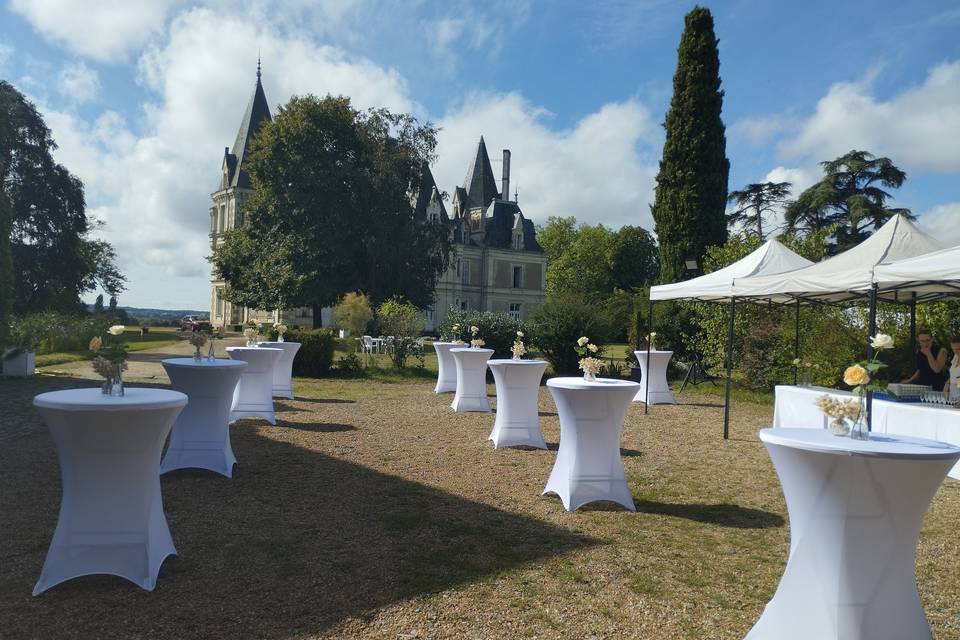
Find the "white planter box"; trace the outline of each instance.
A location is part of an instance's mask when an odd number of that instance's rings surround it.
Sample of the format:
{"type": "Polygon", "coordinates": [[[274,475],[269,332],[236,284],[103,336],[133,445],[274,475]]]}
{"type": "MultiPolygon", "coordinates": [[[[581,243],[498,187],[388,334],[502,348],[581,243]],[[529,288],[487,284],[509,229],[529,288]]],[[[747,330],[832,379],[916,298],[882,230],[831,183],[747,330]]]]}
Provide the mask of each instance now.
{"type": "Polygon", "coordinates": [[[3,375],[9,377],[23,377],[32,376],[35,371],[35,361],[36,351],[23,352],[18,355],[8,359],[3,360],[2,365],[3,375]]]}

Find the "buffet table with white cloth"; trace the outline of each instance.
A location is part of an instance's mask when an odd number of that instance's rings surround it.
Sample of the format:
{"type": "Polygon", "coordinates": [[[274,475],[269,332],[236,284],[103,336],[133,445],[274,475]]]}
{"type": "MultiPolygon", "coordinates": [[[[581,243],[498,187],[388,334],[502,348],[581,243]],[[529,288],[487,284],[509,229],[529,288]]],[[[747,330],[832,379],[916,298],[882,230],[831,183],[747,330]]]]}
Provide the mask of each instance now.
{"type": "MultiPolygon", "coordinates": [[[[949,407],[926,404],[898,402],[874,399],[872,406],[873,415],[871,419],[873,432],[894,434],[931,439],[960,445],[960,410],[949,407]]],[[[815,403],[819,397],[825,394],[841,399],[855,398],[851,392],[821,387],[806,387],[786,385],[778,385],[775,390],[775,402],[773,426],[777,428],[827,428],[828,420],[815,403]]],[[[948,474],[951,478],[960,479],[960,462],[948,474]]]]}
{"type": "Polygon", "coordinates": [[[273,341],[271,342],[262,342],[257,344],[257,348],[267,348],[280,349],[282,353],[275,363],[273,373],[272,396],[290,399],[294,399],[292,387],[292,369],[295,357],[302,343],[283,341],[285,342],[273,341]]]}
{"type": "Polygon", "coordinates": [[[230,478],[236,460],[230,442],[229,427],[233,394],[243,370],[248,366],[245,361],[228,359],[217,359],[211,362],[204,359],[198,362],[191,358],[163,359],[162,364],[170,380],[173,389],[187,395],[189,399],[187,407],[180,413],[171,430],[170,441],[160,466],[160,474],[178,469],[191,468],[207,469],[230,478]]]}
{"type": "Polygon", "coordinates": [[[537,360],[492,359],[487,363],[495,379],[497,404],[495,424],[488,439],[493,441],[495,448],[518,446],[529,446],[543,449],[547,448],[540,429],[538,401],[540,383],[547,365],[547,361],[537,360]]]}
{"type": "Polygon", "coordinates": [[[153,590],[161,565],[166,557],[176,552],[163,510],[159,470],[163,445],[174,421],[188,401],[187,396],[177,391],[128,387],[122,397],[105,396],[99,388],[56,391],[37,395],[32,402],[49,429],[57,451],[61,470],[62,498],[58,520],[40,577],[33,591],[37,595],[57,584],[76,577],[95,574],[108,574],[120,576],[147,590],[153,590]]]}
{"type": "Polygon", "coordinates": [[[456,364],[450,351],[451,349],[464,347],[466,345],[450,342],[433,342],[433,346],[436,353],[438,364],[438,371],[437,382],[435,388],[436,394],[451,392],[455,392],[457,385],[457,375],[456,364]]]}
{"type": "Polygon", "coordinates": [[[640,387],[633,401],[644,402],[651,404],[677,404],[668,385],[667,378],[668,365],[673,352],[668,350],[653,350],[649,351],[650,367],[647,363],[647,350],[633,351],[641,369],[641,380],[640,387]],[[646,380],[649,373],[649,388],[646,380]]]}
{"type": "Polygon", "coordinates": [[[780,478],[790,520],[790,548],[787,564],[777,591],[745,640],[805,640],[825,638],[851,640],[917,640],[931,637],[915,583],[915,552],[924,514],[948,470],[960,459],[960,449],[941,442],[898,436],[874,435],[867,442],[836,436],[824,429],[764,429],[759,432],[780,478]]]}
{"type": "Polygon", "coordinates": [[[560,377],[548,380],[547,384],[557,407],[561,431],[558,453],[543,494],[552,492],[558,495],[567,511],[573,511],[587,503],[599,500],[607,500],[619,503],[631,511],[636,509],[625,476],[620,455],[620,440],[623,422],[639,384],[635,382],[601,378],[591,382],[575,377],[560,377]]]}
{"type": "Polygon", "coordinates": [[[272,394],[274,365],[283,352],[278,349],[254,347],[229,347],[225,350],[231,359],[245,361],[248,365],[243,371],[239,381],[234,390],[231,411],[230,422],[246,417],[260,417],[266,419],[271,425],[276,425],[272,394]]]}
{"type": "Polygon", "coordinates": [[[493,349],[473,348],[454,348],[449,351],[454,359],[457,376],[457,385],[454,399],[450,406],[457,412],[491,412],[487,395],[486,376],[487,362],[494,353],[493,349]]]}

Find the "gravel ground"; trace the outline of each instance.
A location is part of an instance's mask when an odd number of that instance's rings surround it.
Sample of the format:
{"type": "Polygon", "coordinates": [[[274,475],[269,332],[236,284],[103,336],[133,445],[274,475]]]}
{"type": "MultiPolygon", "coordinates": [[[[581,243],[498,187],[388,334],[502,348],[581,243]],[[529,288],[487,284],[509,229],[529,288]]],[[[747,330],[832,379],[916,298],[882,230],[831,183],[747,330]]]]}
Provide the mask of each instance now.
{"type": "MultiPolygon", "coordinates": [[[[237,422],[230,433],[239,463],[232,480],[202,471],[179,471],[161,478],[165,510],[179,555],[164,562],[155,592],[148,593],[119,578],[95,575],[67,582],[34,599],[30,596],[55,525],[60,495],[57,453],[29,402],[38,391],[90,384],[72,375],[1,381],[2,417],[0,516],[0,638],[467,638],[577,638],[712,639],[743,638],[771,596],[782,572],[788,548],[788,524],[777,478],[755,431],[772,419],[769,406],[735,405],[731,440],[721,440],[722,410],[715,400],[686,390],[679,406],[631,407],[622,439],[623,461],[638,509],[636,515],[604,502],[567,514],[556,497],[539,496],[556,455],[559,427],[550,393],[541,387],[542,426],[551,450],[493,450],[487,439],[494,418],[492,414],[453,414],[449,395],[436,396],[427,382],[385,384],[361,380],[296,380],[296,400],[277,401],[279,427],[255,419],[237,422]]],[[[949,479],[940,489],[927,516],[918,551],[918,581],[923,602],[936,639],[960,638],[960,484],[949,479]]],[[[142,379],[160,384],[165,380],[147,369],[142,379]]]]}

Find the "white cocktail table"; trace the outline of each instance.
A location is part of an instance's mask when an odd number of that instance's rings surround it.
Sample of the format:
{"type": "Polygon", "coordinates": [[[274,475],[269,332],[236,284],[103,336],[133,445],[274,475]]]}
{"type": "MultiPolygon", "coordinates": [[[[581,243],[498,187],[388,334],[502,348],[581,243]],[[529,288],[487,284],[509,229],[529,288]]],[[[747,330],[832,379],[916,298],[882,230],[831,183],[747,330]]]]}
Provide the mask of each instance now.
{"type": "Polygon", "coordinates": [[[233,394],[230,422],[246,417],[260,417],[265,419],[272,425],[276,424],[272,397],[274,365],[283,352],[278,349],[254,347],[229,347],[225,350],[231,359],[245,361],[248,365],[243,371],[233,394]]]}
{"type": "Polygon", "coordinates": [[[172,427],[169,444],[160,466],[160,474],[178,469],[191,468],[207,469],[232,478],[232,470],[236,460],[230,443],[229,426],[233,394],[243,370],[248,366],[245,361],[228,359],[204,360],[197,362],[192,358],[164,359],[162,363],[174,389],[187,395],[189,399],[188,405],[178,416],[172,427]]]}
{"type": "Polygon", "coordinates": [[[58,521],[42,571],[32,595],[37,595],[57,584],[76,577],[95,574],[108,574],[120,576],[147,590],[153,590],[161,565],[166,557],[177,553],[163,511],[159,470],[160,458],[164,442],[176,417],[187,403],[187,396],[176,391],[128,387],[122,397],[104,396],[99,389],[76,389],[43,393],[34,398],[33,403],[49,429],[58,453],[63,491],[58,521]]]}
{"type": "Polygon", "coordinates": [[[454,399],[450,406],[457,412],[491,412],[487,396],[486,377],[487,362],[495,351],[491,349],[477,348],[454,348],[449,351],[454,359],[457,376],[457,385],[454,399]]]}
{"type": "Polygon", "coordinates": [[[641,379],[640,388],[633,401],[644,402],[651,404],[677,404],[669,388],[666,376],[669,362],[672,356],[672,351],[653,350],[649,352],[650,358],[650,367],[647,366],[647,350],[638,350],[634,352],[641,369],[641,379]],[[647,377],[649,373],[649,389],[647,385],[647,377]]]}
{"type": "Polygon", "coordinates": [[[540,428],[538,406],[539,385],[548,362],[539,360],[494,359],[487,362],[494,376],[496,388],[497,406],[495,423],[488,439],[493,441],[495,448],[518,446],[528,446],[547,449],[540,428]]]}
{"type": "Polygon", "coordinates": [[[838,437],[823,429],[763,429],[759,434],[771,457],[782,486],[790,520],[790,551],[785,571],[774,596],[746,638],[752,640],[806,640],[815,639],[872,640],[920,640],[932,638],[918,595],[915,579],[915,550],[925,511],[948,471],[960,457],[960,448],[934,441],[900,436],[872,435],[868,442],[838,437]]]}
{"type": "Polygon", "coordinates": [[[556,403],[561,429],[560,443],[556,460],[543,493],[557,493],[567,511],[573,511],[590,501],[607,500],[619,503],[631,511],[636,509],[624,473],[620,455],[620,438],[623,422],[639,384],[625,380],[599,379],[589,382],[575,376],[549,379],[547,385],[556,403]]]}
{"type": "Polygon", "coordinates": [[[449,350],[455,348],[462,348],[466,345],[450,342],[434,342],[433,346],[437,356],[438,364],[438,372],[437,383],[435,387],[435,393],[456,392],[457,380],[456,364],[449,350]]]}
{"type": "Polygon", "coordinates": [[[292,369],[295,357],[302,343],[285,341],[281,342],[274,341],[258,343],[257,348],[270,348],[279,349],[283,352],[277,360],[274,366],[272,396],[277,397],[294,399],[292,387],[292,369]]]}

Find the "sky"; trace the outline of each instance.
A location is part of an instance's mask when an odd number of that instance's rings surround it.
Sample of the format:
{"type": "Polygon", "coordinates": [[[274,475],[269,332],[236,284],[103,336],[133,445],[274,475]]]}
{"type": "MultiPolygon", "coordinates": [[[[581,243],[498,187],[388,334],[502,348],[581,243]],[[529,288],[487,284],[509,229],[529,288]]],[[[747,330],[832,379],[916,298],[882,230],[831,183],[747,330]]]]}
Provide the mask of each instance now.
{"type": "MultiPolygon", "coordinates": [[[[232,144],[254,86],[259,53],[267,99],[273,111],[295,95],[345,94],[360,108],[379,107],[405,112],[441,127],[434,175],[442,191],[461,185],[482,134],[499,178],[501,149],[512,150],[511,182],[526,216],[541,224],[550,216],[571,216],[590,224],[654,226],[650,212],[683,17],[695,5],[673,0],[483,0],[317,0],[145,1],[6,0],[0,11],[0,74],[39,107],[59,147],[54,156],[85,183],[88,213],[106,224],[97,234],[112,243],[129,284],[118,301],[124,306],[203,310],[209,308],[209,208],[219,177],[224,147],[232,144]]],[[[804,1],[722,0],[709,3],[718,36],[731,190],[766,180],[793,182],[795,196],[821,176],[818,163],[857,148],[888,157],[909,175],[893,204],[911,208],[922,226],[948,245],[960,243],[960,6],[953,0],[804,1]]]]}

